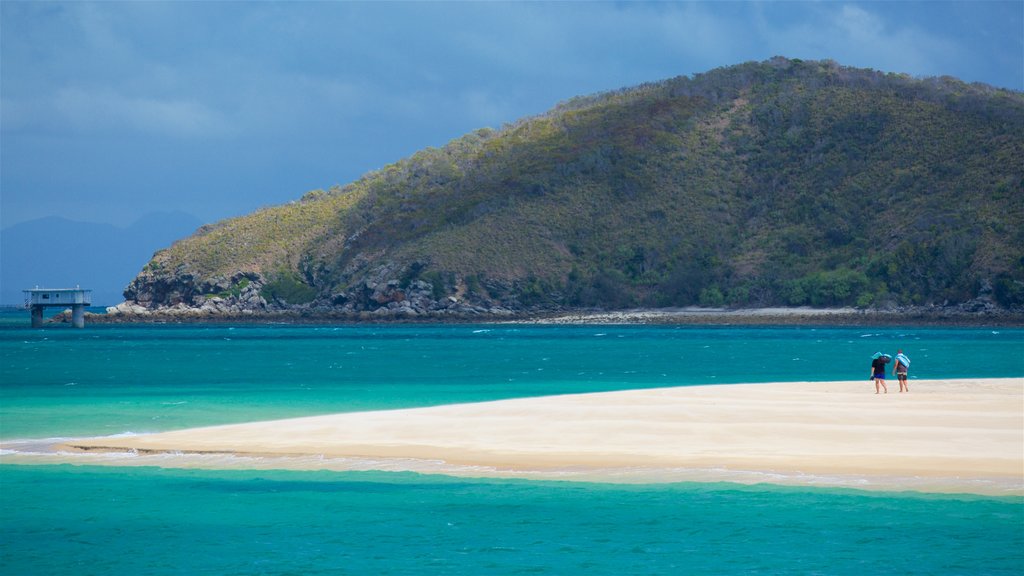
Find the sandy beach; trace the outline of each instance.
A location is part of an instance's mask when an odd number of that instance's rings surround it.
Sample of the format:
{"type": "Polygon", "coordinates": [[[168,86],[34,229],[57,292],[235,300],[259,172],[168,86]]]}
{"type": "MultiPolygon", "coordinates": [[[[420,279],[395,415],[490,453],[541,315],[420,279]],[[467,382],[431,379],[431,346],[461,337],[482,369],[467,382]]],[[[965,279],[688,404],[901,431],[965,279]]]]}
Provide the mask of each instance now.
{"type": "Polygon", "coordinates": [[[347,461],[351,468],[442,472],[463,475],[626,481],[718,480],[996,494],[1024,494],[1024,379],[914,380],[911,393],[901,394],[893,380],[888,394],[877,395],[867,378],[863,381],[723,385],[667,388],[533,398],[412,409],[351,413],[191,429],[156,434],[71,440],[59,448],[65,450],[163,457],[162,464],[202,466],[202,457],[231,456],[238,467],[336,468],[347,461]]]}
{"type": "Polygon", "coordinates": [[[636,324],[731,325],[903,325],[910,322],[920,325],[949,325],[1024,326],[1024,315],[1007,311],[991,310],[981,313],[972,313],[961,308],[911,307],[894,310],[867,310],[850,307],[830,308],[803,307],[724,308],[707,308],[697,307],[634,309],[607,311],[575,311],[524,319],[508,320],[503,323],[525,323],[567,325],[636,324]]]}

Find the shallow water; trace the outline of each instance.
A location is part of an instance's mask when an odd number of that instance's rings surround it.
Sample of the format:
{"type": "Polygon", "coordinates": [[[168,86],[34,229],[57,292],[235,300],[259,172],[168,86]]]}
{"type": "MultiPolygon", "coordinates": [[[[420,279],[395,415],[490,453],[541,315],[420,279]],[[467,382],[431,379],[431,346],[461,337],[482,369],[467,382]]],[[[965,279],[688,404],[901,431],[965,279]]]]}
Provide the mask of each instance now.
{"type": "Polygon", "coordinates": [[[875,493],[719,484],[623,485],[457,479],[401,473],[226,471],[8,466],[0,468],[4,478],[1,571],[6,574],[521,574],[957,574],[1018,574],[1022,564],[1024,505],[1020,499],[875,493]]]}

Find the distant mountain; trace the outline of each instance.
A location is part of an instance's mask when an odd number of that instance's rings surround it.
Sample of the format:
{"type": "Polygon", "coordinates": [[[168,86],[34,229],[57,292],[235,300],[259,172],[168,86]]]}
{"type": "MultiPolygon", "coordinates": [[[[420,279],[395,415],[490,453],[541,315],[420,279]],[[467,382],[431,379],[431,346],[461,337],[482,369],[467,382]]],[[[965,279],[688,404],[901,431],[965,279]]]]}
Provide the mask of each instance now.
{"type": "Polygon", "coordinates": [[[583,307],[816,305],[955,304],[983,296],[1010,307],[1024,304],[1024,94],[944,77],[922,79],[819,62],[775,58],[568,101],[548,113],[495,130],[482,129],[438,149],[426,149],[344,187],[308,193],[298,201],[214,224],[156,254],[125,294],[144,308],[185,307],[213,313],[295,309],[357,313],[436,314],[551,310],[583,307]]]}
{"type": "Polygon", "coordinates": [[[108,224],[80,222],[57,217],[49,217],[16,224],[0,231],[0,301],[4,304],[20,304],[23,300],[22,289],[36,287],[80,287],[93,289],[93,303],[97,305],[114,305],[124,300],[122,292],[128,283],[152,257],[155,251],[196,230],[202,223],[194,216],[181,212],[150,213],[130,226],[121,228],[108,224]]]}

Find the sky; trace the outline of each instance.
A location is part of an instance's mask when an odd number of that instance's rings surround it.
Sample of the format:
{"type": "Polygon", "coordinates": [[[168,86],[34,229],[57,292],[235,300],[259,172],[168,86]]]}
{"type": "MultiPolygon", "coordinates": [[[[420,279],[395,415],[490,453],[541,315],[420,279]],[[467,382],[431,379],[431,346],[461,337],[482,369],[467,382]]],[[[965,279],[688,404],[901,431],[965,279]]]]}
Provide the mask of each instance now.
{"type": "Polygon", "coordinates": [[[778,56],[832,60],[845,65],[923,77],[944,75],[1024,91],[1024,0],[996,2],[300,2],[26,2],[0,1],[0,228],[47,216],[127,226],[148,213],[181,210],[207,223],[296,199],[307,191],[348,182],[427,147],[439,147],[468,132],[543,113],[566,99],[778,56]]]}

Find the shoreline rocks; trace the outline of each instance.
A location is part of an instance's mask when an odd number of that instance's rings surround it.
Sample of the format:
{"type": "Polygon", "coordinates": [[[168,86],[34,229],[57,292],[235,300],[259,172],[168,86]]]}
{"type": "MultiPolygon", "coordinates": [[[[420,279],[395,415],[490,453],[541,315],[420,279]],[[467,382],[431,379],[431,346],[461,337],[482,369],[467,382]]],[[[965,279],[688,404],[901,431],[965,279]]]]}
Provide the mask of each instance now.
{"type": "Polygon", "coordinates": [[[444,307],[425,307],[405,299],[393,301],[372,311],[317,306],[276,310],[256,310],[233,307],[220,298],[209,298],[198,308],[181,304],[152,310],[131,301],[108,308],[106,314],[88,314],[88,321],[94,323],[278,322],[289,323],[347,322],[394,323],[435,322],[556,324],[563,325],[612,324],[801,325],[899,325],[904,324],[986,326],[1024,326],[1024,312],[989,307],[977,308],[970,306],[930,307],[905,307],[882,310],[845,308],[825,309],[803,308],[770,308],[734,309],[689,307],[685,308],[611,310],[515,310],[499,306],[476,306],[449,299],[444,307]]]}

